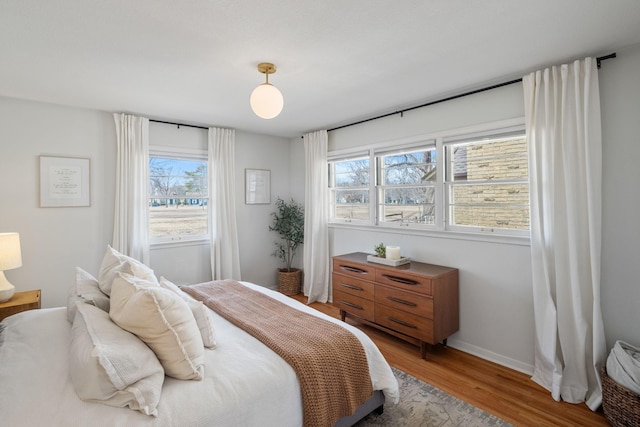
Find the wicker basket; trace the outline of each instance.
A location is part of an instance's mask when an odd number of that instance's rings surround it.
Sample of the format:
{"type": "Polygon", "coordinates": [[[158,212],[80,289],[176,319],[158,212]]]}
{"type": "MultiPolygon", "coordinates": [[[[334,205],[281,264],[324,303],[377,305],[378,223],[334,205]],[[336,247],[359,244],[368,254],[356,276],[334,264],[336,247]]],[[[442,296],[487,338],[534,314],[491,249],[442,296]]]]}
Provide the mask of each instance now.
{"type": "Polygon", "coordinates": [[[278,272],[278,278],[279,292],[289,296],[296,295],[300,293],[301,283],[301,273],[302,273],[300,269],[292,269],[292,271],[280,270],[278,272]]]}
{"type": "Polygon", "coordinates": [[[606,370],[606,365],[601,368],[602,392],[602,404],[605,416],[611,425],[615,427],[640,427],[640,395],[619,384],[608,376],[606,370]]]}

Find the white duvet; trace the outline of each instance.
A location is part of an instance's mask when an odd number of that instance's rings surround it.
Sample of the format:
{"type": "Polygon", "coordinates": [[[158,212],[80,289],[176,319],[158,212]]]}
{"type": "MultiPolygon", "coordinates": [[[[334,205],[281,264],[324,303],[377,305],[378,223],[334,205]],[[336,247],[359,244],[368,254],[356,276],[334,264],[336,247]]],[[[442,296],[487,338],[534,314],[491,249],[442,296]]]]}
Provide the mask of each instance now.
{"type": "MultiPolygon", "coordinates": [[[[302,425],[302,404],[298,382],[294,371],[284,360],[254,338],[214,313],[217,346],[216,350],[205,350],[205,376],[203,381],[184,381],[165,377],[157,418],[126,408],[117,408],[97,403],[85,402],[78,398],[69,377],[68,356],[71,326],[67,320],[66,307],[23,312],[5,319],[3,323],[6,327],[1,336],[0,355],[0,426],[159,426],[282,427],[302,425]]],[[[374,390],[382,390],[388,403],[397,403],[399,394],[397,382],[389,366],[373,342],[360,330],[317,311],[281,294],[247,282],[241,283],[273,297],[300,310],[316,315],[343,326],[355,334],[365,347],[374,390]]]]}

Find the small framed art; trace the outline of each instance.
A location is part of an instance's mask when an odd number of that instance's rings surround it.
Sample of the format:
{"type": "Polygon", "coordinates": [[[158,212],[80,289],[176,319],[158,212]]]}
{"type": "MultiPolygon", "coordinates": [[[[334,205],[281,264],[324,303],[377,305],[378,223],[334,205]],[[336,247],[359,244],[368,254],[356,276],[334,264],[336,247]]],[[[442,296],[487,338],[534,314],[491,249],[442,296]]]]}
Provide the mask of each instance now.
{"type": "Polygon", "coordinates": [[[258,169],[245,169],[245,204],[270,204],[270,170],[258,169]]]}
{"type": "Polygon", "coordinates": [[[40,207],[85,207],[90,206],[90,159],[86,158],[40,156],[40,207]]]}

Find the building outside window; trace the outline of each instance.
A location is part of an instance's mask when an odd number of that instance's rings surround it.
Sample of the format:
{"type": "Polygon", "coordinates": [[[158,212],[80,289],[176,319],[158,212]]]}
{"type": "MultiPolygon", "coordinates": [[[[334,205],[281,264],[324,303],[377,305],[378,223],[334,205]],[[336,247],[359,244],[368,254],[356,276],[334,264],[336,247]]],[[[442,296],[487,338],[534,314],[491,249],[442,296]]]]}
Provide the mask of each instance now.
{"type": "Polygon", "coordinates": [[[500,232],[504,234],[518,234],[518,231],[529,231],[529,223],[528,153],[524,132],[520,131],[514,133],[490,135],[458,141],[445,141],[446,167],[445,185],[447,226],[451,229],[469,229],[482,232],[500,232]]]}

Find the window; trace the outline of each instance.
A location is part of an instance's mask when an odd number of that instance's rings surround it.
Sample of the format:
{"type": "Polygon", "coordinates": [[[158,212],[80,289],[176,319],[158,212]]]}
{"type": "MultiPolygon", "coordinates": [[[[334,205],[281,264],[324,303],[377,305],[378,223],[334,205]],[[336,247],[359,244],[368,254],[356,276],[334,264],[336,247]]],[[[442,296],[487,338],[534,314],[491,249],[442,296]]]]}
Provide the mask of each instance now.
{"type": "Polygon", "coordinates": [[[523,130],[513,133],[489,135],[459,141],[445,141],[446,165],[445,191],[447,199],[447,224],[450,229],[463,228],[475,228],[474,231],[493,232],[498,230],[503,234],[519,234],[518,231],[529,231],[528,157],[526,140],[523,130]]]}
{"type": "Polygon", "coordinates": [[[458,136],[441,134],[436,139],[404,141],[402,147],[391,143],[373,145],[365,154],[344,154],[329,161],[329,182],[331,197],[332,223],[352,222],[379,226],[523,236],[529,236],[528,150],[524,128],[519,119],[502,122],[503,127],[476,126],[477,132],[458,136]]]}
{"type": "Polygon", "coordinates": [[[149,234],[151,243],[201,239],[207,238],[208,232],[208,224],[207,213],[209,198],[207,168],[207,160],[201,156],[182,156],[151,153],[149,160],[149,234]]]}
{"type": "Polygon", "coordinates": [[[369,155],[329,161],[329,182],[331,202],[330,205],[331,212],[330,216],[333,221],[352,222],[370,222],[371,218],[370,196],[371,192],[371,179],[370,160],[369,155]]]}
{"type": "Polygon", "coordinates": [[[393,152],[377,156],[378,170],[378,223],[396,223],[405,224],[409,223],[429,225],[435,224],[435,213],[436,201],[435,197],[436,179],[436,149],[434,143],[424,148],[393,152]]]}

